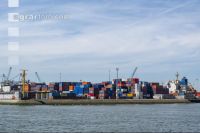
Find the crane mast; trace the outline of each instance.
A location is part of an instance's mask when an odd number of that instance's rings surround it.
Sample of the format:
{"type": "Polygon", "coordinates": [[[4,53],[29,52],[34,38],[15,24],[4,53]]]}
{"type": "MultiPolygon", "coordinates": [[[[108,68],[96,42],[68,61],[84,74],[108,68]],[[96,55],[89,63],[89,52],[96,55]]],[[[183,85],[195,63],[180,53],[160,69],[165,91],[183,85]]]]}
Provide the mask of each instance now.
{"type": "Polygon", "coordinates": [[[26,70],[22,70],[22,96],[25,97],[25,90],[26,76],[26,70]]]}

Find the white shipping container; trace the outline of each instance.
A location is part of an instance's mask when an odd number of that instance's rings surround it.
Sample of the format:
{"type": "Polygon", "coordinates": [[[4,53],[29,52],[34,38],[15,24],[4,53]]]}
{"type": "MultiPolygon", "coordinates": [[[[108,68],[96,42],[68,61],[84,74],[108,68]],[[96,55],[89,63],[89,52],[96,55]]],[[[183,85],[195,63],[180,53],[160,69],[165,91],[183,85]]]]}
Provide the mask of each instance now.
{"type": "Polygon", "coordinates": [[[19,92],[15,92],[14,95],[16,100],[19,100],[20,98],[20,93],[19,92]]]}
{"type": "Polygon", "coordinates": [[[93,96],[91,96],[90,99],[95,99],[95,97],[93,96]]]}
{"type": "Polygon", "coordinates": [[[136,92],[135,95],[136,93],[136,97],[134,98],[139,99],[143,99],[143,92],[136,92]]]}
{"type": "Polygon", "coordinates": [[[135,93],[141,92],[141,88],[140,90],[141,86],[139,84],[135,84],[135,93]]]}

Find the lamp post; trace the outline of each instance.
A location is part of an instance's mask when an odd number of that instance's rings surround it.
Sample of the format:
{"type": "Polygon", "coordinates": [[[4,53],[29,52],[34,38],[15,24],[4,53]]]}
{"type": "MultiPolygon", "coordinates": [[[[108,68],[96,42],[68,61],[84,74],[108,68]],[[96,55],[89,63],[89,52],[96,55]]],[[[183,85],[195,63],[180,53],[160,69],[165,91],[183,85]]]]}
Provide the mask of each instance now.
{"type": "Polygon", "coordinates": [[[109,68],[109,83],[111,80],[111,75],[110,77],[111,71],[109,68]]]}
{"type": "Polygon", "coordinates": [[[118,75],[119,69],[118,67],[116,68],[117,74],[117,78],[118,80],[118,75]]]}
{"type": "Polygon", "coordinates": [[[116,99],[118,99],[118,76],[119,68],[118,67],[116,68],[117,76],[116,89],[116,99]]]}

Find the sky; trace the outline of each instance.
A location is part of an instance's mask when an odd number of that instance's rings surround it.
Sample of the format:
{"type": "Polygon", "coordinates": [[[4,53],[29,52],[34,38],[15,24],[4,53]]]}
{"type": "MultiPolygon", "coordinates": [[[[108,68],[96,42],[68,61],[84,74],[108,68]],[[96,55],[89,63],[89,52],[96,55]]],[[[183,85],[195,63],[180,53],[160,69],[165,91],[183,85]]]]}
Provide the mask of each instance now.
{"type": "Polygon", "coordinates": [[[20,0],[20,4],[19,8],[7,8],[7,0],[0,0],[0,7],[0,73],[7,73],[9,68],[8,57],[14,55],[19,57],[19,64],[13,66],[11,77],[19,73],[21,69],[26,69],[28,78],[33,81],[37,79],[34,73],[37,71],[43,81],[59,81],[61,72],[62,81],[78,81],[82,80],[96,82],[105,81],[109,79],[109,70],[111,70],[111,79],[116,78],[116,67],[119,67],[119,77],[125,79],[130,78],[135,67],[139,67],[134,77],[137,77],[144,81],[165,82],[175,79],[175,73],[179,72],[181,77],[186,76],[192,84],[200,78],[200,73],[199,69],[200,63],[200,7],[200,0],[91,0],[44,0],[40,1],[24,0],[20,0]],[[55,14],[66,15],[69,17],[64,20],[47,20],[25,21],[13,23],[9,22],[7,13],[16,12],[20,14],[34,14],[38,15],[49,14],[55,14]],[[11,26],[17,26],[20,30],[20,37],[8,37],[7,28],[11,26]],[[8,50],[8,41],[18,41],[20,46],[19,51],[13,53],[8,50]]]}

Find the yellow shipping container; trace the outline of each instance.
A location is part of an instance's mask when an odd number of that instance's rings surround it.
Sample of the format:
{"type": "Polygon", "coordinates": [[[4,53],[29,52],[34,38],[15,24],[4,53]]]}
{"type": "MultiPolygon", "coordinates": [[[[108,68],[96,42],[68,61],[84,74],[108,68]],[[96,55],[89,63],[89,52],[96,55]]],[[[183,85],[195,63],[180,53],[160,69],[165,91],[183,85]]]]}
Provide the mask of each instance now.
{"type": "Polygon", "coordinates": [[[132,93],[128,93],[127,96],[129,97],[133,97],[133,94],[132,93]]]}
{"type": "Polygon", "coordinates": [[[130,97],[135,97],[137,95],[133,93],[128,93],[127,96],[130,97]]]}

